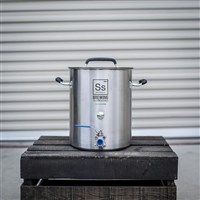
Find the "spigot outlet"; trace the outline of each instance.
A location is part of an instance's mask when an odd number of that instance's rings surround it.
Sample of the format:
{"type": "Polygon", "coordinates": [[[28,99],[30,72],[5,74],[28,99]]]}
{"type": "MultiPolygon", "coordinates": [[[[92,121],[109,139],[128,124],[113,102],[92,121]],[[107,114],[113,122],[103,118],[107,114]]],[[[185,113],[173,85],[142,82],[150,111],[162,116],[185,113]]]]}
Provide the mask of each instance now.
{"type": "Polygon", "coordinates": [[[97,136],[96,138],[96,142],[95,146],[99,147],[100,148],[106,147],[105,146],[105,137],[103,136],[97,136]]]}
{"type": "Polygon", "coordinates": [[[106,138],[103,134],[103,131],[100,129],[101,130],[97,131],[97,133],[95,137],[96,142],[95,145],[96,146],[100,148],[98,149],[102,149],[106,146],[105,139],[106,138]]]}
{"type": "Polygon", "coordinates": [[[104,141],[103,138],[98,138],[96,144],[97,142],[97,146],[103,146],[104,141]]]}

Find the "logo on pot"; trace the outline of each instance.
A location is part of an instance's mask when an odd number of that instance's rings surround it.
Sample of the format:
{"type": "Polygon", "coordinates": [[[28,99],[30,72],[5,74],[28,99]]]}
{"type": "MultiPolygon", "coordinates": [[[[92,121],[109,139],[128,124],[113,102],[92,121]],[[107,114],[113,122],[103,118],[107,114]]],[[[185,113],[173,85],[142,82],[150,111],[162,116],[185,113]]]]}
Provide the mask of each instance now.
{"type": "Polygon", "coordinates": [[[107,101],[108,99],[108,79],[93,79],[93,100],[98,101],[107,101]]]}

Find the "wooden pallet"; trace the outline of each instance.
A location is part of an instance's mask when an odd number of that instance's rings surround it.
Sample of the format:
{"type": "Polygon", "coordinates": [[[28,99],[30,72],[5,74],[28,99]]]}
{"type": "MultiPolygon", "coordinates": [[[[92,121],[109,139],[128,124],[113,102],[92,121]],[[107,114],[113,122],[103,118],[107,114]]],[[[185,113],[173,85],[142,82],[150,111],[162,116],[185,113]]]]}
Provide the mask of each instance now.
{"type": "Polygon", "coordinates": [[[153,200],[161,199],[172,200],[176,199],[176,188],[174,181],[177,177],[178,158],[163,137],[132,137],[131,146],[125,149],[118,151],[81,151],[70,146],[68,137],[48,136],[42,136],[29,147],[27,151],[22,154],[21,159],[21,178],[25,179],[21,187],[21,199],[39,199],[89,199],[93,200],[102,199],[132,199],[153,200]]]}

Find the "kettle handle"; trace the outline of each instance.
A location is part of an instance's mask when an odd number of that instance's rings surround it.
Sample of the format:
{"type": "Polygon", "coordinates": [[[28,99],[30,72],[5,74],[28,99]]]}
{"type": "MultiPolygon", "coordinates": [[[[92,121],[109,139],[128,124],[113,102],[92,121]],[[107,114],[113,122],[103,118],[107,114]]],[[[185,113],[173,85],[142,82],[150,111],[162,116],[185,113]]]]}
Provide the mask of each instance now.
{"type": "Polygon", "coordinates": [[[146,84],[147,82],[147,80],[146,79],[142,79],[137,82],[139,83],[133,83],[131,80],[130,83],[131,88],[133,86],[138,87],[146,84]]]}
{"type": "Polygon", "coordinates": [[[89,62],[94,61],[109,61],[113,62],[116,67],[116,65],[117,63],[115,59],[113,58],[99,57],[96,57],[92,58],[88,58],[85,63],[87,65],[89,62]]]}
{"type": "Polygon", "coordinates": [[[57,82],[63,85],[72,86],[72,81],[68,82],[64,82],[62,78],[58,77],[54,80],[57,82]]]}

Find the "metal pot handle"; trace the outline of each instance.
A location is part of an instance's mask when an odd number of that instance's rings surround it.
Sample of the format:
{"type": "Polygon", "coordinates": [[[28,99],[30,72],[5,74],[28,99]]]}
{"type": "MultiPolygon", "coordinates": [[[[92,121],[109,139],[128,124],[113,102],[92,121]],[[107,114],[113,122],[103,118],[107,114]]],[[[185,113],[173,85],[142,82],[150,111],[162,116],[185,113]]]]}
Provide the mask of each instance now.
{"type": "Polygon", "coordinates": [[[99,57],[93,57],[95,58],[91,58],[87,59],[85,63],[87,67],[87,64],[92,61],[109,61],[113,62],[116,67],[116,65],[117,63],[115,59],[113,58],[99,57]]]}
{"type": "Polygon", "coordinates": [[[72,86],[72,81],[68,82],[64,82],[62,78],[58,77],[54,80],[57,82],[63,85],[72,86]]]}
{"type": "Polygon", "coordinates": [[[147,82],[147,80],[146,79],[142,79],[137,82],[139,83],[133,83],[131,80],[130,83],[131,88],[132,86],[137,87],[139,87],[146,84],[147,82]]]}

